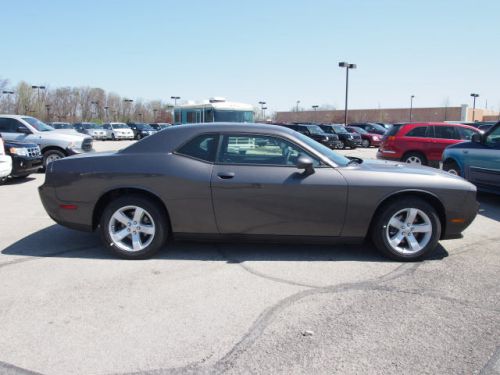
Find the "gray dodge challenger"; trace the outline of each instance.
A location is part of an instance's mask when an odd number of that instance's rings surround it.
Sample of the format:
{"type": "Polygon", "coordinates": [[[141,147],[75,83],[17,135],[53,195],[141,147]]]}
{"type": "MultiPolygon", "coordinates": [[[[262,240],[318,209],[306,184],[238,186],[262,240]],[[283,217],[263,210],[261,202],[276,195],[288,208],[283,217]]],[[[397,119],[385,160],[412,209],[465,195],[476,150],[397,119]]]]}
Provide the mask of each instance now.
{"type": "Polygon", "coordinates": [[[134,259],[150,257],[163,246],[168,237],[210,240],[226,239],[333,243],[356,243],[370,237],[376,247],[387,256],[400,261],[420,260],[435,248],[439,240],[458,238],[475,217],[478,209],[475,186],[461,178],[436,169],[410,166],[401,163],[344,157],[300,133],[280,126],[257,124],[229,124],[215,123],[170,127],[117,152],[85,154],[55,161],[48,165],[44,184],[38,188],[44,207],[54,221],[70,228],[87,231],[99,230],[105,246],[119,257],[134,259]]]}

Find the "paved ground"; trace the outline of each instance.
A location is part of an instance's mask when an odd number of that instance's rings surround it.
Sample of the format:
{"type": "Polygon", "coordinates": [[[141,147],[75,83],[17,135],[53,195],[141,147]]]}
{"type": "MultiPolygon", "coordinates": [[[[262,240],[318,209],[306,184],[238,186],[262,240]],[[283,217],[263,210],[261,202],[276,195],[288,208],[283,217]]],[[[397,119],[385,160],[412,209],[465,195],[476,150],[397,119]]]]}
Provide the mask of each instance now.
{"type": "MultiPolygon", "coordinates": [[[[225,373],[412,374],[500,374],[500,198],[480,194],[481,212],[462,240],[445,241],[431,258],[421,263],[408,264],[386,261],[369,245],[328,247],[323,246],[206,244],[182,243],[170,244],[157,258],[143,261],[125,261],[112,258],[102,249],[96,235],[77,232],[55,225],[46,215],[35,190],[43,181],[43,174],[0,188],[0,374],[112,374],[225,373]]],[[[95,147],[100,150],[125,146],[126,142],[98,142],[95,147]]],[[[373,157],[375,150],[341,151],[358,157],[373,157]]]]}

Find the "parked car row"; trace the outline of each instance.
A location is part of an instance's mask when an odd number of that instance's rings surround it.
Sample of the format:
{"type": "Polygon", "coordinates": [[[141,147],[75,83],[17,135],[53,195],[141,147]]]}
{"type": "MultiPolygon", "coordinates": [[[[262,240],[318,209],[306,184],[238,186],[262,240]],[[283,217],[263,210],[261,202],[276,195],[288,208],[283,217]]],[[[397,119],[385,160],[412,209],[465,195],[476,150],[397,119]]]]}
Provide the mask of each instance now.
{"type": "Polygon", "coordinates": [[[30,143],[5,140],[0,134],[0,183],[6,182],[8,178],[25,178],[31,174],[37,172],[42,167],[43,159],[39,146],[34,143],[30,143]]]}
{"type": "Polygon", "coordinates": [[[110,122],[103,124],[99,124],[92,122],[83,122],[71,124],[64,122],[53,122],[49,124],[56,129],[60,130],[77,132],[91,136],[93,139],[102,140],[129,140],[136,139],[138,140],[148,136],[154,134],[158,131],[162,130],[172,125],[168,123],[140,123],[132,122],[128,123],[116,122],[110,122]]]}
{"type": "Polygon", "coordinates": [[[4,143],[11,142],[17,142],[20,146],[12,145],[13,149],[17,147],[22,148],[33,149],[33,145],[38,147],[42,157],[42,164],[38,167],[45,168],[50,162],[72,155],[80,154],[93,151],[93,141],[92,137],[74,132],[68,132],[64,130],[57,130],[52,127],[33,117],[20,115],[0,115],[0,135],[2,136],[4,143]]]}

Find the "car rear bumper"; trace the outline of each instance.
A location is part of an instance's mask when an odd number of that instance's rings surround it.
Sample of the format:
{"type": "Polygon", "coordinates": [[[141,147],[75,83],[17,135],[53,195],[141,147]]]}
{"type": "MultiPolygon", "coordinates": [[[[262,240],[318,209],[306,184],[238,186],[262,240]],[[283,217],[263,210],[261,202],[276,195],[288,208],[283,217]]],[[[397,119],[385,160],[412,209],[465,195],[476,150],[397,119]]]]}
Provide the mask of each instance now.
{"type": "Polygon", "coordinates": [[[11,175],[12,165],[12,160],[10,156],[6,155],[0,155],[0,178],[7,177],[10,173],[11,175]]]}
{"type": "Polygon", "coordinates": [[[89,232],[93,231],[92,221],[93,209],[93,204],[78,202],[74,204],[70,202],[63,201],[57,198],[56,192],[55,188],[44,184],[38,188],[41,200],[44,207],[49,216],[57,223],[66,227],[77,230],[89,232]]]}
{"type": "Polygon", "coordinates": [[[399,161],[401,160],[401,156],[396,153],[397,152],[390,150],[386,150],[380,149],[377,151],[376,158],[378,159],[394,161],[399,161]]]}

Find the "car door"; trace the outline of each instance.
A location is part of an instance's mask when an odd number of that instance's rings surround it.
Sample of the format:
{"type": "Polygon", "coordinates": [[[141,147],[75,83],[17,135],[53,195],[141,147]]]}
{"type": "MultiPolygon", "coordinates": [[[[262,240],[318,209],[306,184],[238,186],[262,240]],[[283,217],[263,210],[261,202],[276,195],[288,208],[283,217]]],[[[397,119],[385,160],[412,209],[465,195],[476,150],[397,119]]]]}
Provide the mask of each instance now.
{"type": "Polygon", "coordinates": [[[445,148],[450,145],[458,143],[460,139],[459,135],[454,126],[432,126],[433,138],[428,139],[427,147],[428,151],[427,154],[427,158],[433,161],[437,161],[441,160],[442,154],[445,148]]]}
{"type": "Polygon", "coordinates": [[[251,134],[223,134],[216,163],[212,172],[211,185],[214,210],[219,232],[225,234],[288,235],[333,236],[339,235],[343,224],[346,206],[347,186],[345,179],[335,168],[323,165],[299,146],[288,140],[275,136],[251,134]],[[303,154],[314,160],[315,169],[312,175],[296,168],[296,161],[303,154]]]}
{"type": "Polygon", "coordinates": [[[479,186],[490,188],[497,190],[500,189],[500,124],[491,131],[485,135],[482,143],[474,143],[475,148],[464,149],[466,165],[465,168],[470,181],[479,186]]]}

